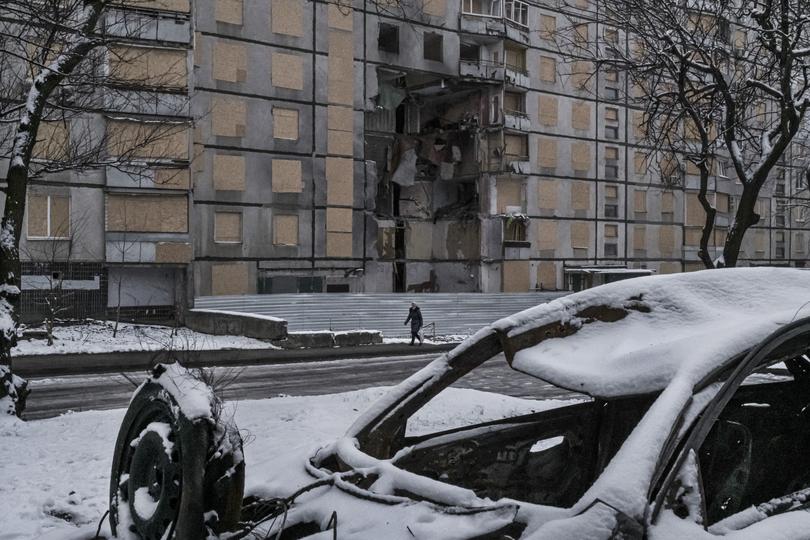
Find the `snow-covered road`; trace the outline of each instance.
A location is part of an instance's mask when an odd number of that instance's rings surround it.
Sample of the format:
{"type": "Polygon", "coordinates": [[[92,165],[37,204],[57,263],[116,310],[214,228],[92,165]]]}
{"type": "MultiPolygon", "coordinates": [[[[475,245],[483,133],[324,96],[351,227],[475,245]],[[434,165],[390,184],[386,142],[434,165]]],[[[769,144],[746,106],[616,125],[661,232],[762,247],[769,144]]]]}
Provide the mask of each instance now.
{"type": "MultiPolygon", "coordinates": [[[[227,399],[257,399],[286,395],[315,395],[356,390],[371,387],[396,384],[428,363],[435,354],[402,357],[349,359],[236,368],[217,368],[218,375],[224,382],[237,375],[237,379],[218,392],[227,399]]],[[[31,379],[33,394],[29,398],[27,418],[36,419],[55,416],[69,410],[93,410],[123,407],[128,403],[133,389],[131,382],[121,375],[110,374],[94,376],[77,376],[41,379],[31,379]]],[[[533,399],[564,398],[572,394],[510,369],[502,357],[496,357],[458,382],[456,386],[533,399]]],[[[129,378],[140,382],[144,377],[143,372],[126,374],[129,378]]]]}

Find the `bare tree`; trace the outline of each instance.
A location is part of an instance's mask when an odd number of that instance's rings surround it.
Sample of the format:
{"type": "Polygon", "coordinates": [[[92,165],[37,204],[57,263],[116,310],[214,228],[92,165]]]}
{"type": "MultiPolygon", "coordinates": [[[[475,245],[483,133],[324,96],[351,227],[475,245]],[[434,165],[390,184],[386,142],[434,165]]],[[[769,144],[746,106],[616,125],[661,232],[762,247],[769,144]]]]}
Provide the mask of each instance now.
{"type": "Polygon", "coordinates": [[[162,161],[162,169],[186,165],[167,162],[168,154],[188,130],[185,111],[189,94],[177,76],[186,70],[185,61],[175,69],[162,67],[160,74],[148,73],[144,59],[145,50],[119,45],[129,37],[138,37],[147,21],[126,15],[133,3],[109,0],[4,0],[0,6],[0,158],[5,157],[8,164],[3,191],[5,199],[0,231],[0,370],[9,374],[6,384],[0,384],[0,399],[9,398],[24,402],[25,382],[10,373],[11,350],[16,340],[20,291],[20,245],[29,181],[46,179],[54,172],[117,168],[134,176],[146,169],[146,161],[162,161]],[[154,119],[144,118],[143,97],[150,95],[153,102],[162,98],[154,90],[175,86],[177,98],[155,106],[154,119]]]}
{"type": "Polygon", "coordinates": [[[583,22],[572,17],[570,27],[556,33],[560,52],[597,67],[588,75],[626,73],[628,103],[644,113],[640,124],[651,162],[658,162],[664,181],[682,176],[684,165],[697,169],[699,178],[698,199],[705,213],[698,258],[708,268],[737,265],[745,232],[761,220],[755,205],[767,180],[803,127],[810,98],[810,30],[807,18],[810,2],[806,0],[740,0],[736,2],[708,0],[662,2],[655,0],[602,0],[599,10],[605,36],[596,43],[577,32],[583,22]],[[715,225],[716,209],[708,196],[714,162],[719,158],[729,161],[743,189],[725,240],[722,255],[713,260],[708,249],[715,225]]]}

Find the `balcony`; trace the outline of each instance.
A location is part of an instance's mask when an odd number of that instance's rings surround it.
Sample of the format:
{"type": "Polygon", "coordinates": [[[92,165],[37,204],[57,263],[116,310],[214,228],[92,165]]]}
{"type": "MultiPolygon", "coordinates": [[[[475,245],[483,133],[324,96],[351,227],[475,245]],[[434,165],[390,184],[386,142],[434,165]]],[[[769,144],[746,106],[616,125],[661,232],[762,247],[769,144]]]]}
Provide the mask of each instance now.
{"type": "Polygon", "coordinates": [[[503,64],[485,60],[460,60],[459,67],[459,73],[461,77],[477,79],[500,83],[504,81],[505,73],[506,69],[503,64]]]}
{"type": "Polygon", "coordinates": [[[504,128],[522,131],[529,131],[531,128],[531,123],[527,112],[505,109],[504,110],[504,128]]]}

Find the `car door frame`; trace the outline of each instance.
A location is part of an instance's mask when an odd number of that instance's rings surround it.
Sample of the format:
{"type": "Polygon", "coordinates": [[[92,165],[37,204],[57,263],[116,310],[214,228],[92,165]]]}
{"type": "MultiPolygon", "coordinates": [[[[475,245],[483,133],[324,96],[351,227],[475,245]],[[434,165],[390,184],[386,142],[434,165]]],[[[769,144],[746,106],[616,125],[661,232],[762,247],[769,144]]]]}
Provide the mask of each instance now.
{"type": "MultiPolygon", "coordinates": [[[[673,460],[665,460],[671,464],[664,474],[654,476],[658,478],[664,477],[660,487],[650,498],[652,509],[647,520],[647,524],[654,524],[665,508],[666,498],[670,491],[691,450],[697,453],[720,414],[726,407],[745,379],[765,363],[771,364],[780,361],[780,359],[771,359],[771,355],[788,342],[806,335],[809,343],[806,349],[810,349],[810,317],[786,324],[762,340],[748,352],[734,368],[717,394],[706,406],[677,452],[677,458],[673,460]]],[[[721,377],[723,373],[715,373],[711,380],[705,380],[696,390],[704,388],[721,377]]]]}

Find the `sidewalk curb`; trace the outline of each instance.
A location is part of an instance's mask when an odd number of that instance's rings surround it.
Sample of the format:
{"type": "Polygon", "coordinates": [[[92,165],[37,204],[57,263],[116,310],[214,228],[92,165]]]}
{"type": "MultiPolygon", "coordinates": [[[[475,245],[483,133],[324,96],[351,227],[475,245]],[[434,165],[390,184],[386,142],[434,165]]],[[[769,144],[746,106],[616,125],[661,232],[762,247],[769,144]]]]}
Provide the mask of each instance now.
{"type": "Polygon", "coordinates": [[[19,356],[13,358],[13,369],[16,374],[27,378],[36,377],[112,373],[126,371],[147,370],[156,363],[178,361],[189,367],[265,365],[335,360],[339,359],[388,356],[401,356],[448,351],[456,347],[457,343],[429,344],[421,346],[410,346],[406,344],[382,344],[347,347],[299,349],[229,349],[194,351],[137,351],[98,353],[81,353],[19,356]]]}

